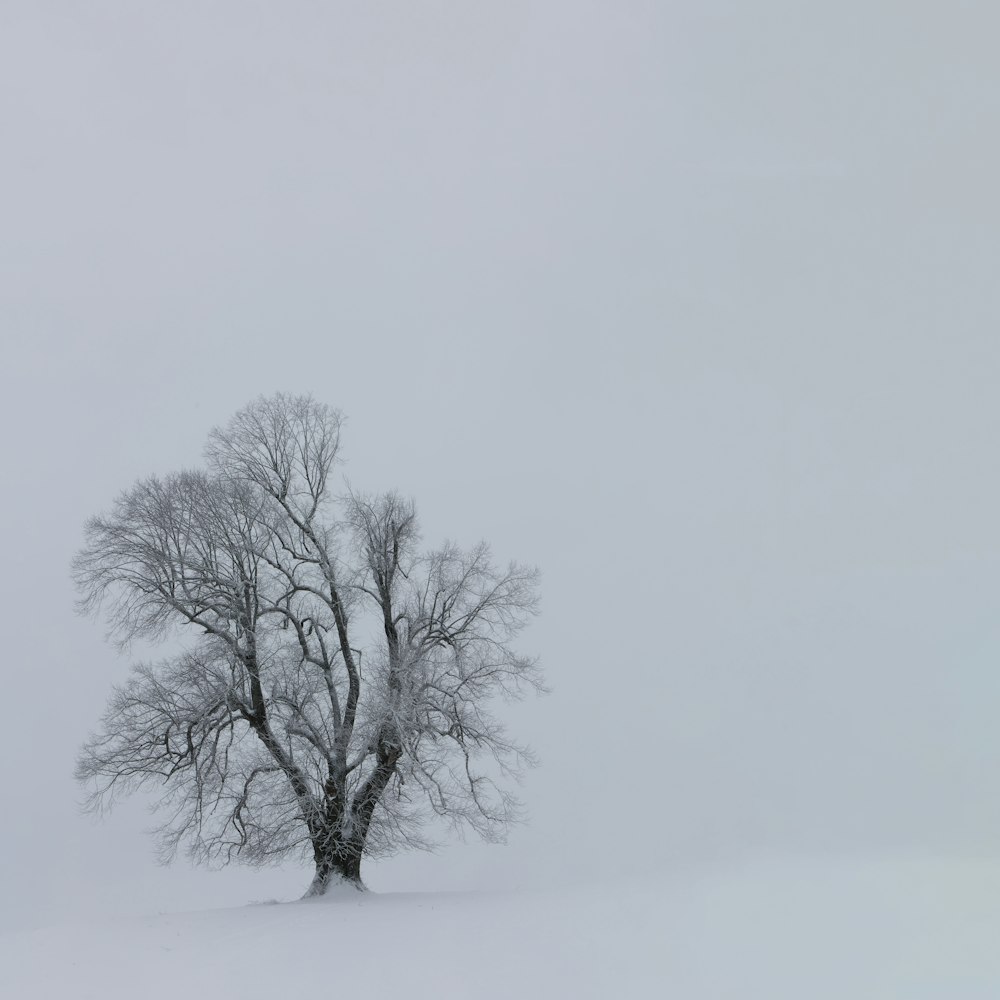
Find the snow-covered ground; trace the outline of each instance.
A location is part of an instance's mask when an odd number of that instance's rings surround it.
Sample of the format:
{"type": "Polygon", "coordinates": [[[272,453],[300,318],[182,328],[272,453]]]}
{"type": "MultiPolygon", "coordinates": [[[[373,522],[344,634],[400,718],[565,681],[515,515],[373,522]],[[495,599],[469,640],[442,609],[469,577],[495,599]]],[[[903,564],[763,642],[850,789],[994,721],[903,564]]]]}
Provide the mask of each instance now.
{"type": "Polygon", "coordinates": [[[890,1000],[995,1000],[1000,991],[1000,862],[874,862],[787,863],[652,878],[644,883],[596,883],[571,889],[503,894],[349,894],[321,902],[249,905],[237,908],[70,923],[0,936],[0,995],[18,1000],[71,996],[78,1000],[155,1000],[162,997],[253,998],[306,995],[429,998],[676,998],[680,1000],[890,1000]]]}

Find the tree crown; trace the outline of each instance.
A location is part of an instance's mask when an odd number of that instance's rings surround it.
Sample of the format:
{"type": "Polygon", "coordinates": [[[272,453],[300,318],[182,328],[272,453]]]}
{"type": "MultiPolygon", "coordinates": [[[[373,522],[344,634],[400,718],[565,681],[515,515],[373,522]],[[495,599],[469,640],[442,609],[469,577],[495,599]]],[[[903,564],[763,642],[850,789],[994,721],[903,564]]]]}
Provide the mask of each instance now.
{"type": "Polygon", "coordinates": [[[142,480],[120,495],[109,512],[91,519],[73,569],[84,613],[103,611],[112,637],[124,647],[137,638],[160,639],[173,628],[190,637],[183,650],[157,663],[140,663],[113,693],[101,726],[81,750],[76,774],[90,787],[89,807],[100,808],[124,791],[155,788],[162,813],[161,846],[167,857],[183,844],[196,859],[260,863],[298,852],[343,871],[355,878],[360,857],[426,844],[421,824],[432,813],[496,840],[521,813],[509,785],[532,760],[530,750],[511,739],[492,709],[498,698],[515,698],[542,685],[536,662],[514,651],[512,643],[537,609],[537,570],[515,563],[497,566],[485,542],[466,550],[452,543],[422,550],[415,505],[398,494],[332,490],[342,425],[340,413],[307,397],[279,395],[256,400],[208,437],[205,468],[142,480]]]}

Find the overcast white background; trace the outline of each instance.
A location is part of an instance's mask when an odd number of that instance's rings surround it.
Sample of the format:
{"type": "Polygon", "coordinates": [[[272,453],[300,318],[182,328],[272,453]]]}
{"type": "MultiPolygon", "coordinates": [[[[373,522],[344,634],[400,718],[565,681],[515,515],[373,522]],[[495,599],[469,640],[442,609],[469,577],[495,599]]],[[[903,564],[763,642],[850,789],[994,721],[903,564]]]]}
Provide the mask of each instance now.
{"type": "Polygon", "coordinates": [[[307,871],[217,876],[155,867],[141,807],[125,808],[98,825],[78,813],[72,758],[128,663],[103,642],[100,624],[75,618],[68,568],[85,520],[140,476],[197,464],[206,432],[260,392],[308,392],[348,413],[345,470],[360,488],[396,488],[417,499],[428,541],[491,539],[498,556],[537,563],[544,571],[543,614],[522,641],[543,658],[554,693],[515,712],[516,727],[544,760],[523,789],[533,820],[507,847],[465,847],[368,867],[368,882],[384,890],[564,882],[719,861],[810,854],[994,854],[1000,842],[998,531],[1000,122],[999,15],[990,2],[672,2],[78,3],[0,2],[0,390],[2,458],[0,923],[44,918],[55,904],[184,908],[301,892],[307,871]]]}

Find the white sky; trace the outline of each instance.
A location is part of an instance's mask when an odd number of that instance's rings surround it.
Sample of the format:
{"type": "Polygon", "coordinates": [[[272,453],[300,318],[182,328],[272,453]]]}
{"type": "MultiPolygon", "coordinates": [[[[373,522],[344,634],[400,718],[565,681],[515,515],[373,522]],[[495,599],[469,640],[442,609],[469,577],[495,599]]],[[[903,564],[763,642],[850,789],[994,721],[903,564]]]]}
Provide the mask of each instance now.
{"type": "MultiPolygon", "coordinates": [[[[208,899],[219,880],[155,872],[139,809],[96,825],[78,816],[70,773],[76,748],[125,669],[93,623],[74,618],[67,570],[85,519],[140,475],[197,464],[206,432],[258,393],[306,391],[348,412],[348,475],[362,488],[395,487],[417,498],[428,538],[491,539],[498,554],[540,564],[545,612],[523,643],[542,655],[555,693],[515,714],[545,761],[523,790],[535,820],[506,850],[470,848],[368,868],[377,886],[467,885],[775,853],[915,851],[990,854],[1000,842],[998,474],[1000,77],[996,53],[1000,14],[992,3],[610,2],[134,3],[10,1],[0,4],[0,311],[5,557],[0,593],[4,633],[0,922],[29,896],[40,910],[58,896],[208,899]]],[[[251,897],[268,880],[250,874],[232,890],[251,897]]]]}

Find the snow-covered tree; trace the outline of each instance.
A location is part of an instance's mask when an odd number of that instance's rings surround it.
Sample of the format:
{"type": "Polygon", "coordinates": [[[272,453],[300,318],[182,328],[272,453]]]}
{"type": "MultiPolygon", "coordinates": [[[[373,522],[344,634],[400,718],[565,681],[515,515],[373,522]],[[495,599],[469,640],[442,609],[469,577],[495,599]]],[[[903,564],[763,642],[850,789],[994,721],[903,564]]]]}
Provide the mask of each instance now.
{"type": "Polygon", "coordinates": [[[91,519],[73,569],[84,613],[104,612],[112,635],[124,649],[135,639],[162,640],[186,636],[182,650],[159,662],[136,664],[128,680],[114,690],[101,725],[81,749],[76,775],[89,789],[87,805],[98,810],[136,788],[155,791],[162,851],[167,859],[181,847],[201,861],[264,863],[300,853],[316,866],[309,894],[322,894],[338,880],[361,886],[361,858],[427,844],[423,824],[433,813],[490,839],[501,838],[520,811],[508,785],[532,759],[528,749],[511,739],[493,711],[498,701],[542,686],[535,661],[515,652],[510,644],[537,608],[537,571],[517,564],[497,567],[486,544],[422,551],[414,505],[394,493],[370,496],[333,485],[342,422],[339,413],[306,397],[259,398],[209,436],[205,469],[142,480],[120,496],[109,513],[91,519]]]}

